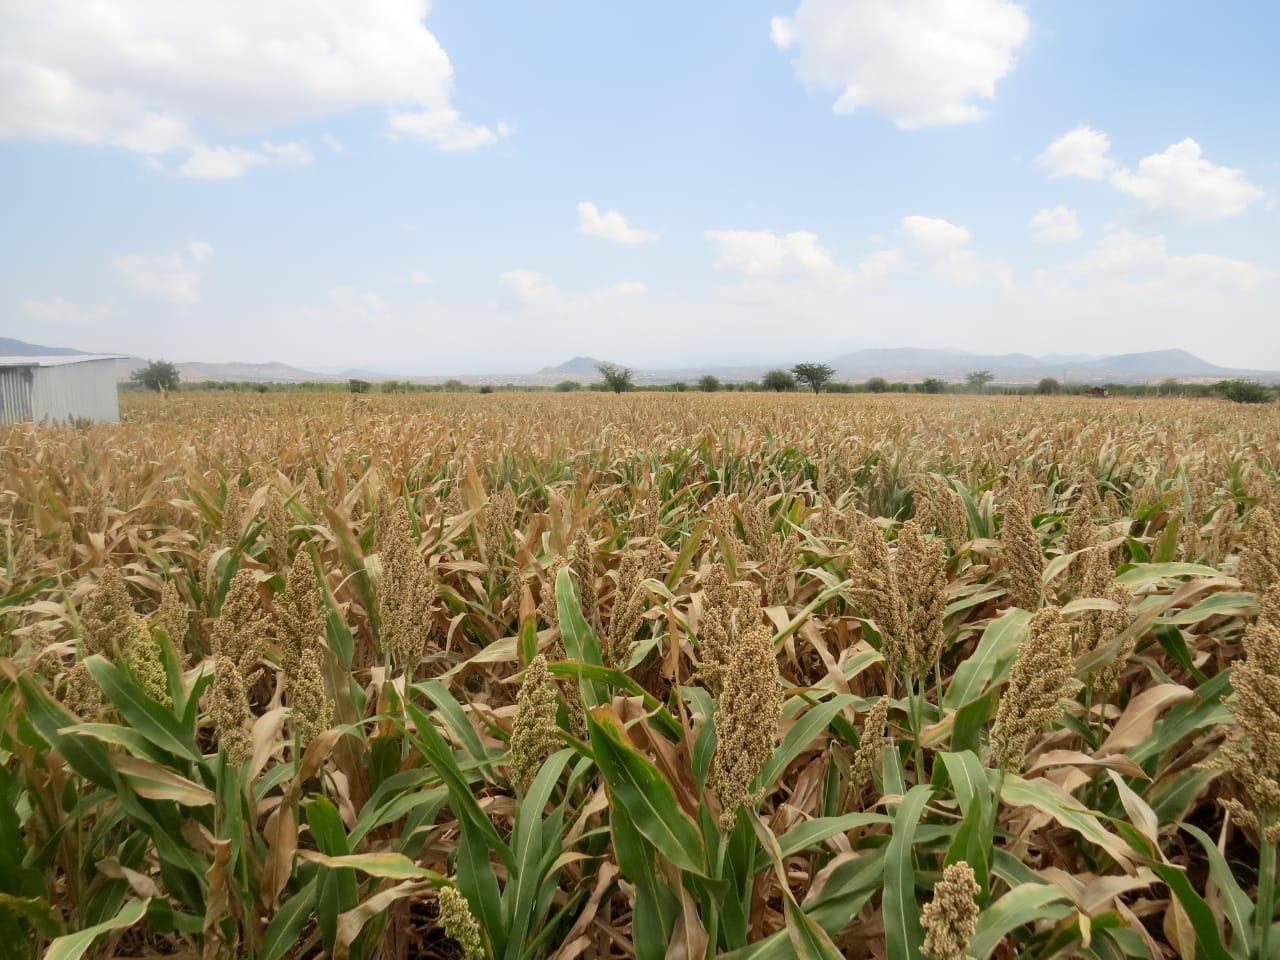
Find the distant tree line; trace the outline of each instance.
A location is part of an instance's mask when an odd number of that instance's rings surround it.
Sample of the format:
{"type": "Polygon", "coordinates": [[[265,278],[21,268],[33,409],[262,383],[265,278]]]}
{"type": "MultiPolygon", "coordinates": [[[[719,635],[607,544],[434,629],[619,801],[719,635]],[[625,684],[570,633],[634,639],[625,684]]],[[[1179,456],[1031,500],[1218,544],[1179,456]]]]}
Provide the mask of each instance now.
{"type": "Polygon", "coordinates": [[[860,382],[835,380],[836,370],[823,363],[799,363],[789,369],[777,368],[766,371],[759,381],[728,382],[708,373],[694,383],[637,384],[632,369],[612,364],[599,364],[600,380],[587,383],[567,379],[549,387],[523,384],[468,384],[456,378],[434,385],[403,380],[370,381],[353,378],[346,381],[305,381],[286,383],[254,381],[180,381],[175,365],[159,359],[134,372],[128,382],[120,384],[122,390],[146,389],[161,392],[197,390],[264,393],[295,392],[339,392],[356,394],[542,392],[569,392],[584,391],[621,393],[639,390],[650,392],[794,392],[804,389],[815,393],[926,394],[984,393],[990,395],[1087,395],[1104,391],[1110,396],[1177,396],[1193,398],[1222,397],[1239,403],[1266,403],[1276,399],[1276,388],[1248,380],[1226,380],[1210,384],[1191,384],[1168,378],[1157,384],[1071,384],[1047,376],[1034,385],[999,385],[990,371],[972,371],[961,382],[932,377],[917,382],[891,381],[877,375],[860,382]]]}

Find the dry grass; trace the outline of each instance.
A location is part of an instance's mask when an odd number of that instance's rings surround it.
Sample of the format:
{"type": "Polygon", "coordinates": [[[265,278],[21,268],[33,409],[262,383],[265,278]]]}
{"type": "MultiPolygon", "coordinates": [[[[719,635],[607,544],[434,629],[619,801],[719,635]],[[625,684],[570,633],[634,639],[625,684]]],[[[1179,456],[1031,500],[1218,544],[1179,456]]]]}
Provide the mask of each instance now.
{"type": "Polygon", "coordinates": [[[1280,559],[1265,523],[1280,483],[1280,415],[1208,402],[1006,398],[715,395],[183,396],[125,399],[125,423],[76,431],[18,427],[0,434],[0,514],[6,518],[0,658],[0,942],[15,955],[304,958],[842,957],[1271,957],[1280,794],[1275,742],[1258,743],[1280,703],[1267,672],[1280,596],[1261,602],[1280,559]],[[1247,699],[1232,696],[1231,666],[1252,663],[1247,699]],[[1008,506],[1031,523],[1002,531],[1008,506]],[[102,924],[97,939],[66,936],[102,924]],[[106,588],[121,572],[126,598],[106,588]]]}

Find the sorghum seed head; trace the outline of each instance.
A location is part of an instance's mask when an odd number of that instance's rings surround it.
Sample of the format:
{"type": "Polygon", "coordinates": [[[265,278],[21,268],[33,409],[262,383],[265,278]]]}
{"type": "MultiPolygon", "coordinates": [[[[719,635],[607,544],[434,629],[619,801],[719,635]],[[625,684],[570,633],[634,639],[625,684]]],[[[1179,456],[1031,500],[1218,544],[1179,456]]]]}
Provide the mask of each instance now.
{"type": "Polygon", "coordinates": [[[439,889],[438,900],[439,911],[438,922],[445,933],[458,944],[461,949],[465,960],[485,960],[485,950],[480,926],[474,917],[467,901],[454,887],[446,886],[439,889]]]}
{"type": "Polygon", "coordinates": [[[260,605],[256,578],[250,570],[245,569],[237,572],[232,579],[222,605],[219,616],[212,627],[212,648],[215,656],[229,658],[245,676],[252,672],[265,647],[270,627],[269,619],[260,605]]]}
{"type": "Polygon", "coordinates": [[[520,794],[526,791],[543,763],[559,743],[559,729],[556,723],[556,693],[548,671],[546,657],[540,654],[531,661],[526,671],[517,698],[517,707],[510,744],[510,778],[520,794]]]}
{"type": "Polygon", "coordinates": [[[1021,769],[1032,740],[1061,716],[1061,701],[1074,686],[1072,647],[1070,632],[1057,607],[1046,607],[1033,615],[1029,623],[1027,636],[1020,645],[1010,678],[1001,697],[991,732],[991,761],[993,766],[1005,769],[1021,769]]]}
{"type": "Polygon", "coordinates": [[[920,918],[925,934],[922,952],[932,960],[964,960],[970,942],[975,934],[979,910],[976,899],[980,889],[973,870],[965,861],[958,861],[944,868],[941,880],[935,884],[931,901],[922,909],[920,918]]]}
{"type": "Polygon", "coordinates": [[[881,696],[870,709],[865,720],[853,764],[850,785],[853,790],[859,791],[872,782],[874,773],[879,766],[884,751],[889,700],[887,696],[881,696]]]}
{"type": "Polygon", "coordinates": [[[1009,501],[1006,507],[1001,540],[1003,547],[1004,562],[1009,576],[1009,596],[1013,605],[1034,612],[1042,605],[1042,592],[1043,557],[1039,537],[1031,524],[1030,518],[1021,500],[1015,497],[1009,501]]]}
{"type": "Polygon", "coordinates": [[[145,621],[135,615],[132,620],[123,650],[124,658],[138,683],[152,700],[168,706],[173,703],[168,691],[167,676],[161,651],[145,621]]]}
{"type": "Polygon", "coordinates": [[[252,755],[252,741],[247,727],[251,718],[246,679],[234,661],[228,656],[216,656],[215,661],[215,677],[212,690],[211,711],[219,744],[225,749],[230,763],[237,767],[252,755]]]}
{"type": "Polygon", "coordinates": [[[1269,509],[1262,507],[1254,510],[1245,543],[1240,556],[1238,575],[1246,589],[1261,596],[1272,584],[1280,583],[1280,526],[1269,509]]]}
{"type": "Polygon", "coordinates": [[[85,600],[81,615],[84,655],[98,654],[110,657],[123,646],[130,633],[134,614],[132,602],[127,591],[123,574],[118,567],[108,566],[104,570],[98,584],[85,600]]]}
{"type": "Polygon", "coordinates": [[[757,798],[752,782],[772,753],[776,744],[783,700],[770,631],[761,625],[746,631],[738,642],[721,692],[715,717],[717,739],[710,779],[722,809],[719,825],[726,830],[732,827],[739,807],[752,804],[757,798]]]}

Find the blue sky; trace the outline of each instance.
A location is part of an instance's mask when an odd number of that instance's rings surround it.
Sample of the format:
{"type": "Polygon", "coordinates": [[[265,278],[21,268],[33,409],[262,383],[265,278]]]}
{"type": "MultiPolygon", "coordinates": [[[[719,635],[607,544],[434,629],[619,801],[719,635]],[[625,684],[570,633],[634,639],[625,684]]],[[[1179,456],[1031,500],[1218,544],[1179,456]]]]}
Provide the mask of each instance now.
{"type": "Polygon", "coordinates": [[[1280,368],[1276,296],[1280,288],[1280,73],[1273,52],[1280,14],[1272,3],[1031,2],[1004,0],[784,0],[717,3],[456,2],[293,0],[165,5],[119,0],[89,9],[70,0],[0,3],[0,333],[35,341],[185,360],[246,360],[429,373],[526,371],[583,353],[643,366],[826,359],[861,346],[953,347],[982,351],[1106,353],[1182,346],[1220,364],[1280,368]]]}

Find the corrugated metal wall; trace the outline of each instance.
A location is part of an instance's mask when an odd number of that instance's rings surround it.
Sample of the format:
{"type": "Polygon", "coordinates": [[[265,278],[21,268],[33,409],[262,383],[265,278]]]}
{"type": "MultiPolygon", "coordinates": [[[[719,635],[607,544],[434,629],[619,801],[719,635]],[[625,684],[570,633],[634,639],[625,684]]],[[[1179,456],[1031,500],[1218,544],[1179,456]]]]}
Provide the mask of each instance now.
{"type": "Polygon", "coordinates": [[[32,367],[0,367],[0,423],[9,423],[28,422],[32,420],[32,367]]]}
{"type": "Polygon", "coordinates": [[[81,417],[99,421],[116,422],[119,418],[115,360],[95,360],[35,368],[31,396],[31,418],[37,421],[64,421],[81,417]]]}

